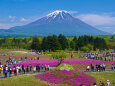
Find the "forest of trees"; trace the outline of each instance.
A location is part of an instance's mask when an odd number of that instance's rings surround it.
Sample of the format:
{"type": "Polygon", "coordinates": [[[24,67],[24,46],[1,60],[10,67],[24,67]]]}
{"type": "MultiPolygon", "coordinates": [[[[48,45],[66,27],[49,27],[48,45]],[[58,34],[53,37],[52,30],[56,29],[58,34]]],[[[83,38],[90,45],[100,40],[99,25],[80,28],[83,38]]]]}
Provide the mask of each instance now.
{"type": "Polygon", "coordinates": [[[99,50],[103,50],[108,49],[108,47],[104,39],[102,38],[90,36],[85,36],[87,35],[83,36],[75,37],[71,37],[71,39],[68,39],[70,38],[63,36],[65,35],[60,34],[59,36],[54,35],[50,36],[42,37],[27,37],[11,38],[1,38],[0,41],[0,48],[5,49],[25,49],[40,50],[47,51],[45,50],[49,51],[64,50],[66,49],[71,50],[78,50],[87,51],[99,49],[99,50]]]}

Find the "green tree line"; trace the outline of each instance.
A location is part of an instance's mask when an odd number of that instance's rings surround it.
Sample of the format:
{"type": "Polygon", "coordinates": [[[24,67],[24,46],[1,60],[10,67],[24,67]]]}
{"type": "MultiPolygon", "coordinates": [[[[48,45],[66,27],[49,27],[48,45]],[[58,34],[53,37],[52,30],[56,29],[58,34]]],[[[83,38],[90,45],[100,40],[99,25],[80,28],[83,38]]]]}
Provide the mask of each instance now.
{"type": "Polygon", "coordinates": [[[67,49],[72,50],[78,50],[87,51],[99,49],[100,50],[108,49],[108,47],[105,40],[102,38],[90,36],[82,36],[76,37],[76,36],[71,39],[71,40],[64,36],[65,35],[60,34],[59,36],[54,35],[50,36],[42,37],[27,37],[11,38],[1,38],[0,41],[0,48],[5,49],[28,49],[37,50],[50,51],[63,50],[67,49]]]}

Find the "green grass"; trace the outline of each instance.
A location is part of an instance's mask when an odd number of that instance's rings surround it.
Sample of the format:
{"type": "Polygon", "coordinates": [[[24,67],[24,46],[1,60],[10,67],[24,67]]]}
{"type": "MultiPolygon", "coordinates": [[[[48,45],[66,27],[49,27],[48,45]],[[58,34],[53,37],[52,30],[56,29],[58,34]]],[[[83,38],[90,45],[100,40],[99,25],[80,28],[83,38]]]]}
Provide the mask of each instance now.
{"type": "Polygon", "coordinates": [[[67,64],[62,64],[60,65],[55,69],[60,70],[67,70],[67,71],[71,70],[75,70],[71,65],[67,64]]]}
{"type": "Polygon", "coordinates": [[[9,50],[0,50],[0,54],[13,54],[22,53],[26,53],[30,51],[31,50],[11,50],[7,49],[9,50]]]}
{"type": "MultiPolygon", "coordinates": [[[[45,81],[40,81],[40,80],[35,78],[34,75],[35,74],[27,74],[25,75],[15,76],[11,78],[1,79],[0,80],[0,86],[69,86],[71,85],[61,84],[56,84],[58,85],[54,84],[48,83],[45,81]]],[[[112,85],[110,86],[115,86],[115,71],[111,72],[104,72],[90,73],[86,73],[96,78],[97,82],[97,86],[99,86],[99,81],[101,81],[105,83],[106,85],[106,81],[109,80],[110,80],[110,81],[112,85]]]]}
{"type": "Polygon", "coordinates": [[[57,85],[45,82],[46,81],[40,81],[40,80],[35,78],[34,75],[35,74],[29,74],[25,75],[15,76],[11,78],[1,79],[0,82],[0,86],[68,86],[70,85],[62,84],[57,84],[57,85]]]}
{"type": "Polygon", "coordinates": [[[115,86],[115,71],[111,72],[104,72],[90,73],[86,73],[96,78],[97,82],[98,85],[96,86],[99,86],[99,82],[101,81],[104,82],[105,85],[108,79],[109,80],[111,84],[111,86],[115,86]]]}

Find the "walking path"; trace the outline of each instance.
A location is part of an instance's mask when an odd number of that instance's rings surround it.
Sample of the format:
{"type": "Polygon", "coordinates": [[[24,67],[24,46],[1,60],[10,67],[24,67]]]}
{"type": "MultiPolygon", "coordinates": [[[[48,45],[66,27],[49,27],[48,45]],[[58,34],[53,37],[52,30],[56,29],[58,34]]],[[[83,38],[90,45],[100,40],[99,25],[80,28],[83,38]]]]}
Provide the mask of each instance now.
{"type": "MultiPolygon", "coordinates": [[[[104,71],[99,71],[102,72],[109,72],[113,70],[109,69],[104,71]]],[[[81,71],[84,72],[98,72],[96,71],[81,71]]]]}
{"type": "MultiPolygon", "coordinates": [[[[45,72],[25,72],[25,74],[34,74],[43,73],[45,72]]],[[[2,76],[0,76],[0,79],[4,79],[5,78],[2,74],[2,76]]],[[[21,73],[16,76],[23,75],[24,75],[23,71],[22,73],[21,73]]],[[[9,78],[8,76],[7,78],[9,78]]]]}

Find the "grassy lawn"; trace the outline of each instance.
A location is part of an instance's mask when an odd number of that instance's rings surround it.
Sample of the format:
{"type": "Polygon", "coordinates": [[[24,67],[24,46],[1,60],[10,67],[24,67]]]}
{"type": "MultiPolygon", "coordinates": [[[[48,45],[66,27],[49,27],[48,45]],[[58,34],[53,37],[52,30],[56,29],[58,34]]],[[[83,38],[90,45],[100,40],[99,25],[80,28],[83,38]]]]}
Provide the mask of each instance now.
{"type": "Polygon", "coordinates": [[[110,79],[111,85],[111,86],[115,86],[115,71],[111,72],[105,72],[91,73],[86,73],[96,78],[98,85],[96,86],[98,86],[100,81],[104,82],[105,85],[108,79],[109,81],[110,79]]]}
{"type": "MultiPolygon", "coordinates": [[[[61,84],[56,84],[58,85],[54,84],[48,83],[44,81],[40,81],[40,80],[35,78],[34,75],[35,74],[29,74],[25,75],[15,76],[11,78],[1,79],[0,82],[0,86],[69,86],[71,85],[61,84]]],[[[110,80],[110,81],[112,85],[110,86],[115,86],[115,71],[113,72],[105,72],[91,73],[86,73],[96,78],[97,82],[97,86],[99,86],[99,81],[101,81],[105,83],[106,85],[106,81],[109,80],[110,80]]]]}
{"type": "Polygon", "coordinates": [[[25,75],[15,76],[11,78],[1,79],[0,82],[0,86],[68,86],[70,85],[62,84],[56,84],[58,85],[54,84],[48,83],[44,81],[40,81],[40,80],[35,78],[34,75],[35,74],[29,74],[25,75]]]}

